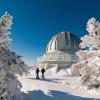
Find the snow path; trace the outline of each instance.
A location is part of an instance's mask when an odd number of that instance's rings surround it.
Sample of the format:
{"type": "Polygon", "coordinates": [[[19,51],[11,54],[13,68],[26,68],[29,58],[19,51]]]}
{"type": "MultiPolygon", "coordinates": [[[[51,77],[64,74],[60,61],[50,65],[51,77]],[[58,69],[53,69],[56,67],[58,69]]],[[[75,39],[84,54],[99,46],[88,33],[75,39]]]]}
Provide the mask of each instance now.
{"type": "Polygon", "coordinates": [[[92,95],[94,94],[91,95],[88,93],[80,89],[82,88],[79,87],[80,83],[79,82],[80,78],[78,77],[60,77],[60,78],[56,76],[54,77],[50,76],[48,78],[47,76],[45,80],[41,79],[38,80],[33,77],[21,76],[23,77],[18,76],[18,78],[22,85],[21,91],[23,92],[21,96],[19,96],[21,97],[13,100],[62,100],[60,99],[65,100],[95,100],[93,99],[89,99],[89,98],[96,98],[100,98],[100,95],[96,94],[92,95]],[[79,96],[84,97],[88,97],[88,98],[88,99],[77,97],[79,96]],[[76,96],[72,96],[72,95],[76,95],[76,96]]]}

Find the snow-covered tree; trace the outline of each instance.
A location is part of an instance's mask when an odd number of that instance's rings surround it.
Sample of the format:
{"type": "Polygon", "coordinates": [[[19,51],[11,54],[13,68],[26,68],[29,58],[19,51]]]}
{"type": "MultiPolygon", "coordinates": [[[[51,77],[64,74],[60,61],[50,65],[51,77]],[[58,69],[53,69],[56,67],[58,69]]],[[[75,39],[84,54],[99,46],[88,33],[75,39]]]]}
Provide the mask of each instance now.
{"type": "Polygon", "coordinates": [[[24,71],[25,73],[26,71],[26,66],[22,60],[21,61],[21,56],[15,54],[15,52],[11,52],[9,49],[9,47],[11,40],[9,34],[10,36],[10,32],[9,30],[11,29],[12,23],[12,19],[13,17],[9,14],[7,12],[1,17],[0,18],[0,100],[11,100],[11,98],[12,96],[17,94],[17,92],[18,94],[20,90],[19,90],[21,87],[21,85],[17,78],[16,74],[18,74],[22,75],[24,71]]]}
{"type": "Polygon", "coordinates": [[[12,18],[14,17],[10,16],[7,12],[0,18],[0,47],[7,48],[8,48],[9,45],[11,41],[10,36],[9,38],[10,33],[9,29],[11,29],[12,22],[12,18]]]}
{"type": "Polygon", "coordinates": [[[82,77],[82,84],[89,88],[98,88],[100,85],[100,23],[98,21],[97,22],[95,18],[91,18],[87,23],[87,27],[86,28],[89,34],[86,35],[81,38],[82,42],[80,44],[81,50],[79,50],[76,54],[78,55],[79,59],[79,64],[81,65],[80,68],[80,73],[82,77]]]}

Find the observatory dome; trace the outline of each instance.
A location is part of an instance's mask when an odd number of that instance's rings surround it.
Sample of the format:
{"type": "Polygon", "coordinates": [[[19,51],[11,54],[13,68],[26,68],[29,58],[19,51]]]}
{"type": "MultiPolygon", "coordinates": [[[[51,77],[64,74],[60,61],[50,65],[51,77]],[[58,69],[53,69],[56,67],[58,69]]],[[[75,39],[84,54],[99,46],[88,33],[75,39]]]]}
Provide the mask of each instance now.
{"type": "Polygon", "coordinates": [[[78,61],[78,58],[75,53],[79,50],[79,46],[80,40],[78,37],[71,33],[67,32],[59,32],[58,34],[52,37],[48,44],[46,48],[46,51],[43,56],[37,58],[37,60],[39,64],[40,67],[51,68],[55,67],[57,70],[58,72],[58,69],[63,69],[64,67],[64,69],[69,67],[74,63],[78,61]]]}
{"type": "Polygon", "coordinates": [[[73,34],[68,32],[61,32],[57,34],[58,35],[53,36],[49,43],[48,44],[46,49],[46,53],[51,52],[58,51],[67,52],[71,51],[69,52],[77,52],[75,51],[79,50],[79,45],[80,39],[73,34]]]}

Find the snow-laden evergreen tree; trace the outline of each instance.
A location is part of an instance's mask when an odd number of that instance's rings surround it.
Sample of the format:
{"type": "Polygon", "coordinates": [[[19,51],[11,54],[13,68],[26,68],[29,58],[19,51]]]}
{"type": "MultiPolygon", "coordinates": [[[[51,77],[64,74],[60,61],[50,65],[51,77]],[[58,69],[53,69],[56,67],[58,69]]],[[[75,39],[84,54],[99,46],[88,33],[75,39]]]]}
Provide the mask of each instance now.
{"type": "Polygon", "coordinates": [[[22,60],[21,61],[21,56],[15,54],[15,52],[11,52],[9,49],[9,46],[11,42],[10,34],[10,30],[12,25],[12,21],[13,17],[9,14],[7,12],[2,16],[0,18],[0,100],[11,100],[12,96],[17,94],[18,93],[19,93],[21,86],[21,85],[17,78],[16,74],[22,75],[24,71],[25,73],[26,71],[26,66],[22,60]]]}
{"type": "Polygon", "coordinates": [[[86,35],[81,38],[82,42],[80,44],[81,50],[78,51],[77,54],[79,58],[80,72],[82,79],[82,84],[88,88],[90,89],[91,88],[98,88],[100,85],[100,23],[98,21],[97,22],[95,18],[91,18],[87,23],[87,27],[86,28],[89,34],[86,35]]]}

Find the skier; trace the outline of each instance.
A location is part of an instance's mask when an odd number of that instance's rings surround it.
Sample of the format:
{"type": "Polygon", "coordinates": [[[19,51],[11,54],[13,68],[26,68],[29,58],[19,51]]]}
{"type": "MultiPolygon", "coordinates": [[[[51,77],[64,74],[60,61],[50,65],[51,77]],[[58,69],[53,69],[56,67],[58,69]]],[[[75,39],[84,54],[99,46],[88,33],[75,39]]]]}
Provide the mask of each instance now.
{"type": "Polygon", "coordinates": [[[36,79],[39,79],[39,68],[37,68],[35,72],[36,74],[36,79]]]}
{"type": "Polygon", "coordinates": [[[44,68],[41,69],[42,77],[44,80],[44,73],[46,72],[44,68]]]}

